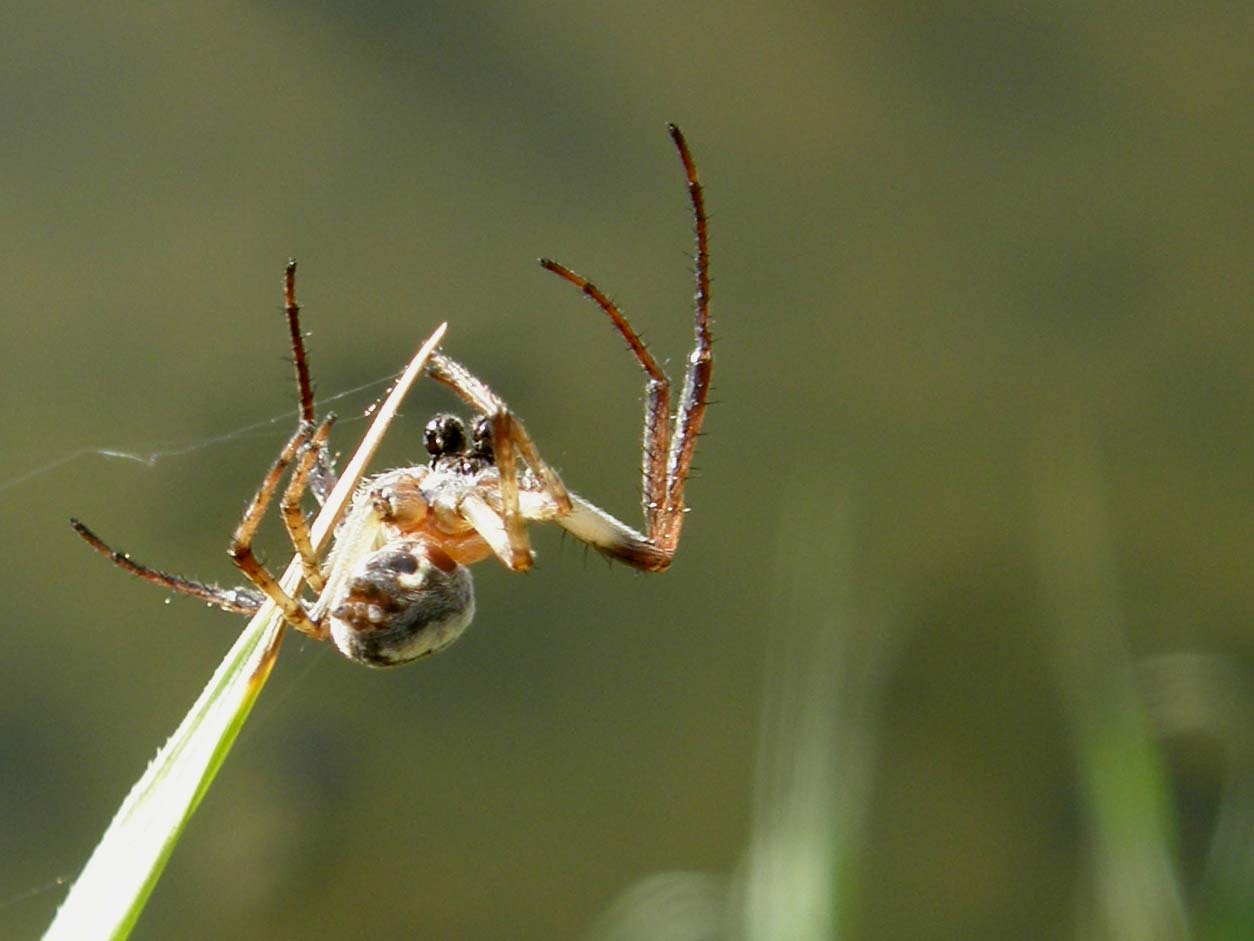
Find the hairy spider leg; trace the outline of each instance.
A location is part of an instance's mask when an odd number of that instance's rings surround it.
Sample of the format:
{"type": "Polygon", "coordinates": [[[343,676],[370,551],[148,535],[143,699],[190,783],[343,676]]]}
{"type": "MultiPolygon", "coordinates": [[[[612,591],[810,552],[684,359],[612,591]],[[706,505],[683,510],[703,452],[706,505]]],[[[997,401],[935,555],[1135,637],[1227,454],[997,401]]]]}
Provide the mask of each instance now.
{"type": "Polygon", "coordinates": [[[126,554],[112,548],[78,519],[70,519],[71,527],[89,546],[119,567],[136,577],[170,591],[194,597],[231,613],[246,615],[253,615],[263,604],[265,596],[258,592],[243,588],[225,589],[218,585],[201,582],[176,575],[134,561],[126,554]]]}
{"type": "Polygon", "coordinates": [[[648,530],[655,531],[665,503],[667,454],[670,437],[670,379],[657,363],[637,333],[614,303],[597,286],[558,262],[546,258],[539,261],[542,266],[575,286],[606,313],[625,340],[646,375],[644,418],[642,441],[642,481],[641,490],[642,508],[648,530]]]}
{"type": "Polygon", "coordinates": [[[280,502],[280,510],[291,542],[301,560],[303,577],[307,585],[316,593],[320,593],[325,586],[317,554],[312,545],[307,520],[301,508],[301,499],[308,488],[311,478],[320,460],[326,454],[325,443],[337,416],[332,413],[320,424],[312,437],[301,446],[297,463],[280,502]]]}
{"type": "MultiPolygon", "coordinates": [[[[256,556],[252,546],[255,534],[285,471],[299,450],[320,434],[324,440],[334,416],[325,420],[316,432],[303,422],[270,468],[246,510],[233,536],[228,553],[242,573],[282,610],[285,620],[294,628],[316,639],[323,639],[325,630],[311,619],[300,602],[287,593],[256,556]]],[[[307,562],[302,553],[302,567],[307,562]]]]}
{"type": "MultiPolygon", "coordinates": [[[[235,534],[231,550],[233,558],[238,550],[245,563],[236,563],[261,591],[240,587],[230,589],[172,574],[137,562],[111,547],[80,521],[71,519],[72,528],[89,546],[132,575],[173,592],[194,597],[234,614],[255,614],[267,596],[275,597],[267,587],[279,585],[252,555],[251,538],[285,468],[299,450],[301,455],[297,470],[284,495],[283,517],[294,546],[301,557],[305,580],[317,590],[316,582],[321,576],[305,522],[299,512],[299,500],[306,487],[314,491],[320,504],[325,496],[319,489],[323,484],[335,484],[325,445],[334,415],[314,428],[314,404],[307,354],[299,321],[299,308],[295,298],[295,261],[290,261],[285,269],[284,286],[285,311],[291,339],[301,417],[297,430],[266,477],[235,534]],[[237,546],[242,530],[247,537],[243,545],[237,546]],[[295,520],[286,505],[295,504],[295,520]],[[250,526],[244,526],[250,516],[254,517],[250,526]]],[[[279,589],[287,604],[275,598],[290,624],[307,633],[313,625],[315,638],[322,636],[298,604],[279,589]],[[287,615],[293,603],[299,610],[295,621],[287,615]]]]}
{"type": "Polygon", "coordinates": [[[668,567],[678,544],[684,517],[684,492],[707,405],[713,363],[709,309],[710,297],[708,226],[703,193],[693,158],[681,132],[673,123],[667,128],[683,162],[695,226],[695,336],[673,429],[670,424],[670,381],[624,315],[607,295],[587,279],[551,259],[540,259],[540,265],[577,287],[604,311],[625,341],[646,375],[642,454],[642,505],[647,534],[643,537],[594,506],[577,499],[577,512],[559,520],[569,531],[615,557],[642,569],[660,571],[668,567]]]}
{"type": "MultiPolygon", "coordinates": [[[[289,259],[284,272],[284,309],[287,321],[292,352],[292,360],[296,376],[301,422],[313,427],[317,422],[313,387],[304,338],[299,317],[301,309],[296,299],[295,284],[297,264],[295,259],[289,259]]],[[[334,487],[337,478],[329,452],[323,442],[316,452],[315,465],[310,471],[309,488],[321,506],[334,487]]]]}
{"type": "Polygon", "coordinates": [[[695,164],[683,135],[673,123],[667,127],[683,163],[693,212],[696,247],[694,262],[695,289],[694,348],[690,354],[668,458],[666,515],[661,536],[662,545],[669,552],[673,552],[678,542],[684,515],[684,492],[708,402],[713,364],[712,341],[709,311],[711,290],[709,272],[708,219],[704,203],[704,195],[695,164]]]}

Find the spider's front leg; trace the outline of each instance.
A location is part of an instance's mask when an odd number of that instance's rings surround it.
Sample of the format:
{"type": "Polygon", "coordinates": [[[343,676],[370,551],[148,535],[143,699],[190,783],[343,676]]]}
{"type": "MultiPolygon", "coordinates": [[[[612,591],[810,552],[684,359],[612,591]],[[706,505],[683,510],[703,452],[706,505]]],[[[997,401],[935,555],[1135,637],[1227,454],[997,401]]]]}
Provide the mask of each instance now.
{"type": "Polygon", "coordinates": [[[713,362],[709,308],[710,296],[708,229],[702,188],[686,141],[676,126],[667,127],[685,170],[696,236],[694,346],[688,360],[684,384],[672,430],[670,411],[670,381],[618,307],[593,283],[557,262],[541,258],[541,265],[576,287],[607,314],[646,375],[642,460],[642,506],[647,531],[643,535],[585,500],[572,496],[572,511],[557,520],[561,526],[604,553],[645,571],[664,571],[670,565],[680,537],[685,512],[684,493],[708,400],[713,362]]]}

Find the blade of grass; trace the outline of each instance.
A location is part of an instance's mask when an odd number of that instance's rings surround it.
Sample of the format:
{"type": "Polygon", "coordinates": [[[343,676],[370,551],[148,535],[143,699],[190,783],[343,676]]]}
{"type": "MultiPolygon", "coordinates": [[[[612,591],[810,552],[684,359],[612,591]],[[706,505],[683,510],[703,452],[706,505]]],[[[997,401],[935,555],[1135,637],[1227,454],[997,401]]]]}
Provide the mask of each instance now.
{"type": "MultiPolygon", "coordinates": [[[[44,941],[85,941],[128,937],[187,823],[215,776],[274,666],[285,625],[275,605],[268,601],[249,622],[186,716],[128,794],[44,936],[44,941]]],[[[408,391],[443,338],[447,325],[441,325],[422,345],[392,389],[314,523],[310,536],[317,552],[325,549],[382,437],[408,391]]],[[[292,559],[280,582],[289,593],[297,590],[301,572],[299,559],[292,559]]]]}
{"type": "Polygon", "coordinates": [[[1131,941],[1186,941],[1193,936],[1177,867],[1174,808],[1164,761],[1141,695],[1133,681],[1134,662],[1121,609],[1097,428],[1086,402],[1068,399],[1037,432],[1028,455],[1033,490],[1038,566],[1054,643],[1055,664],[1072,734],[1090,832],[1092,898],[1081,899],[1082,926],[1078,934],[1131,941]]]}

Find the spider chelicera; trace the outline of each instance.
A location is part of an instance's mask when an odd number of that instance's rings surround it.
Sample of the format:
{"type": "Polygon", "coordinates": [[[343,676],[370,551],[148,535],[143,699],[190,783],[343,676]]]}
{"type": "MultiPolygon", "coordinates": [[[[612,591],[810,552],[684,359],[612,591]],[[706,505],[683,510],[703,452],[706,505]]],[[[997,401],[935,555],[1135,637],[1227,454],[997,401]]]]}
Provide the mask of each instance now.
{"type": "Polygon", "coordinates": [[[706,212],[695,165],[679,128],[667,126],[684,166],[696,233],[695,341],[672,426],[669,380],[617,306],[591,282],[556,262],[541,258],[541,265],[578,288],[607,314],[646,374],[642,467],[643,534],[570,491],[540,455],[521,422],[497,395],[463,366],[437,351],[426,361],[426,374],[454,390],[479,416],[469,425],[452,414],[436,414],[424,428],[428,464],[390,470],[361,482],[325,560],[316,553],[301,504],[307,490],[322,504],[336,481],[326,441],[335,416],[317,420],[295,293],[295,262],[289,263],[285,278],[285,302],[300,400],[300,422],[246,509],[227,552],[254,587],[226,589],[142,565],[110,547],[76,519],[71,525],[92,547],[134,575],[172,591],[196,597],[232,613],[253,614],[270,598],[291,627],[321,641],[329,637],[346,657],[373,667],[395,666],[437,652],[457,639],[475,615],[470,565],[493,556],[512,571],[527,571],[534,563],[526,523],[551,521],[606,555],[644,571],[661,572],[670,566],[684,521],[684,492],[706,407],[712,369],[706,212]],[[292,474],[280,498],[281,514],[304,573],[300,589],[289,594],[252,552],[253,537],[288,468],[292,474]],[[316,596],[309,602],[301,599],[306,587],[316,596]]]}

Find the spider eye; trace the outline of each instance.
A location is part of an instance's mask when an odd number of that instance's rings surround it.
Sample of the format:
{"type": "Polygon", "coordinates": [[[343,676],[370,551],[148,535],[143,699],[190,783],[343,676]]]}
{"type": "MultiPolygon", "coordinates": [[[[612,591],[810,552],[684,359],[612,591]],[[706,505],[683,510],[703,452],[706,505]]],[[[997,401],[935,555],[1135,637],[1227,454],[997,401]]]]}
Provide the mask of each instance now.
{"type": "Polygon", "coordinates": [[[490,464],[494,462],[494,453],[491,420],[486,416],[480,416],[474,423],[472,429],[472,438],[471,453],[490,464]]]}
{"type": "Polygon", "coordinates": [[[429,420],[424,429],[424,441],[427,452],[434,458],[450,454],[460,453],[465,450],[466,442],[465,426],[461,419],[452,414],[438,414],[429,420]]]}

